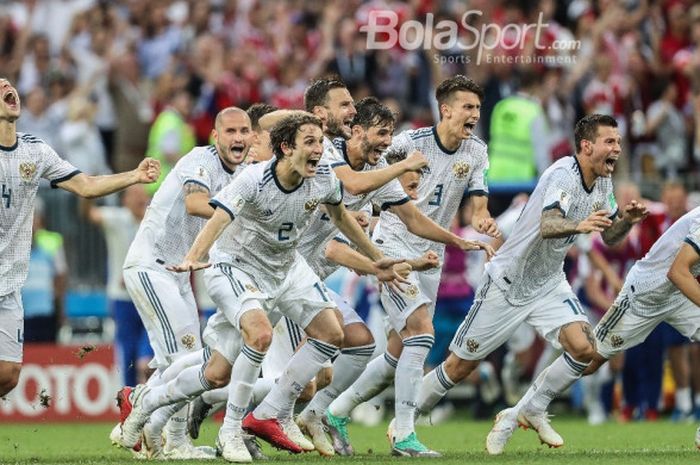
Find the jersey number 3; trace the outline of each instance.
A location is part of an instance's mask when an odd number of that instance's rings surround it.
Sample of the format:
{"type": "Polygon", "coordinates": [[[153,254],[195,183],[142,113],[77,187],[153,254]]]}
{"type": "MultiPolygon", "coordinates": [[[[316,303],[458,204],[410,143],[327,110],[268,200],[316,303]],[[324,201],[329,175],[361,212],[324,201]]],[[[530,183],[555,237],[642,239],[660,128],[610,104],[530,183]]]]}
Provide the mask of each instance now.
{"type": "Polygon", "coordinates": [[[294,224],[290,222],[286,222],[281,224],[281,226],[278,232],[278,240],[281,241],[285,241],[290,239],[289,235],[287,235],[293,228],[294,224]]]}
{"type": "Polygon", "coordinates": [[[2,187],[2,198],[5,208],[10,208],[12,191],[10,188],[7,188],[7,185],[3,184],[2,187]]]}
{"type": "Polygon", "coordinates": [[[436,185],[432,199],[430,200],[428,204],[434,206],[439,206],[441,205],[443,190],[443,184],[440,184],[436,185]]]}

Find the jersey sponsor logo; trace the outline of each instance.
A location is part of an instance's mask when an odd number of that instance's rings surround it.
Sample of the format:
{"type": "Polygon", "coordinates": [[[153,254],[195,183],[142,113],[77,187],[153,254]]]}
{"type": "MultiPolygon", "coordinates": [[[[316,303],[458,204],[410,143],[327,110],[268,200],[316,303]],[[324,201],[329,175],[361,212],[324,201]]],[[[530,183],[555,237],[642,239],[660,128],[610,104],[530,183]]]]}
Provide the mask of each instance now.
{"type": "Polygon", "coordinates": [[[458,179],[465,179],[468,175],[470,168],[469,164],[465,162],[458,162],[453,165],[452,169],[454,176],[458,179]]]}
{"type": "Polygon", "coordinates": [[[319,199],[312,199],[310,200],[309,200],[304,204],[304,208],[306,212],[311,212],[315,210],[320,202],[319,199]]]}
{"type": "Polygon", "coordinates": [[[25,163],[20,163],[19,168],[20,177],[26,182],[31,181],[36,171],[36,164],[32,162],[23,162],[25,163]]]}
{"type": "Polygon", "coordinates": [[[193,334],[186,334],[181,337],[181,342],[186,349],[190,350],[194,348],[196,340],[193,334]]]}
{"type": "Polygon", "coordinates": [[[480,345],[475,339],[471,338],[466,341],[466,347],[469,352],[473,353],[477,351],[480,345]]]}

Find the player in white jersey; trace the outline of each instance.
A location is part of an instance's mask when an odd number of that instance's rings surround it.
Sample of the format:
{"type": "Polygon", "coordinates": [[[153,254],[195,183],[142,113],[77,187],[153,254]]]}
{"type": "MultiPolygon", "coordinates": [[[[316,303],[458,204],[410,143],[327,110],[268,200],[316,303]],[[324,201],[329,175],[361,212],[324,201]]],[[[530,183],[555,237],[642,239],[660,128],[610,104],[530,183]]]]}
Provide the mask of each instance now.
{"type": "MultiPolygon", "coordinates": [[[[173,382],[154,388],[139,385],[134,396],[134,407],[123,426],[122,445],[132,447],[150,414],[161,406],[176,404],[212,388],[230,385],[226,417],[217,439],[217,446],[226,460],[250,462],[251,458],[242,441],[242,427],[282,448],[301,453],[301,448],[288,439],[277,420],[266,413],[271,409],[282,404],[282,411],[292,405],[295,397],[316,373],[322,364],[337,353],[343,334],[334,311],[336,307],[328,295],[323,284],[296,251],[299,239],[319,204],[324,204],[333,222],[372,259],[377,260],[383,255],[372,244],[342,205],[342,186],[328,165],[319,163],[322,151],[321,121],[310,115],[293,115],[279,122],[270,135],[276,159],[250,167],[211,201],[218,209],[197,238],[182,263],[172,270],[185,271],[209,267],[198,260],[216,243],[209,256],[215,264],[207,276],[209,293],[220,306],[210,325],[216,332],[217,343],[207,364],[184,369],[173,382]],[[263,358],[270,343],[272,328],[265,312],[275,308],[303,327],[308,336],[307,342],[293,357],[288,368],[259,407],[242,421],[263,358]]],[[[375,264],[384,270],[384,280],[400,279],[391,267],[400,260],[384,259],[375,264]]]]}
{"type": "MultiPolygon", "coordinates": [[[[182,158],[168,174],[153,198],[124,262],[123,278],[127,289],[144,323],[155,356],[150,365],[157,370],[146,383],[150,386],[162,384],[161,374],[175,359],[186,353],[196,351],[202,347],[198,313],[188,274],[179,274],[165,269],[166,260],[177,263],[182,260],[194,239],[214,210],[209,204],[210,197],[217,193],[241,171],[252,140],[252,132],[249,118],[243,110],[230,106],[218,113],[212,134],[216,145],[196,147],[182,158]]],[[[186,440],[187,411],[184,403],[180,412],[173,416],[168,426],[166,446],[162,453],[168,456],[182,456],[180,448],[188,449],[184,452],[188,457],[195,453],[186,440]]],[[[149,456],[159,456],[161,452],[159,422],[153,421],[146,437],[149,456]]],[[[122,408],[128,408],[131,388],[127,387],[120,392],[122,408]]],[[[158,415],[167,416],[165,410],[158,415]]]]}
{"type": "MultiPolygon", "coordinates": [[[[418,404],[419,411],[428,412],[447,391],[470,374],[483,358],[504,343],[523,322],[528,323],[553,344],[564,348],[566,362],[550,371],[556,378],[547,380],[546,387],[556,382],[562,371],[584,370],[594,354],[594,340],[586,317],[562,270],[565,255],[579,234],[601,231],[606,243],[615,243],[625,236],[633,224],[642,219],[646,213],[645,208],[632,201],[619,216],[610,178],[621,150],[616,120],[606,115],[590,115],[578,121],[575,130],[577,152],[575,156],[560,159],[544,172],[508,239],[486,266],[483,282],[477,290],[475,302],[454,336],[447,360],[424,377],[418,404]]],[[[561,446],[561,440],[550,428],[545,411],[523,412],[523,422],[533,426],[539,432],[541,440],[553,447],[561,446]]],[[[507,409],[499,414],[493,431],[507,432],[516,423],[517,409],[507,409]]],[[[486,449],[492,454],[501,453],[505,442],[490,434],[486,449]]]]}
{"type": "MultiPolygon", "coordinates": [[[[672,225],[656,242],[642,260],[635,263],[628,273],[619,295],[595,328],[596,351],[590,364],[583,373],[584,377],[595,372],[613,356],[643,342],[655,327],[666,321],[691,341],[700,341],[700,286],[697,279],[700,274],[700,206],[685,214],[672,225]]],[[[579,377],[569,376],[556,386],[558,390],[542,400],[546,401],[565,390],[579,377]]],[[[532,400],[527,400],[522,407],[530,409],[532,400]]],[[[536,394],[536,389],[531,389],[524,399],[536,394]]],[[[547,408],[545,403],[539,408],[547,408]]]]}
{"type": "MultiPolygon", "coordinates": [[[[483,92],[480,87],[464,76],[456,76],[441,82],[436,93],[442,119],[436,126],[405,132],[395,137],[389,151],[407,154],[418,151],[429,161],[419,187],[418,209],[427,217],[444,228],[449,227],[465,191],[469,192],[474,214],[474,227],[480,232],[498,236],[497,228],[487,209],[487,188],[485,182],[485,174],[488,164],[486,144],[471,134],[479,118],[483,92]]],[[[381,299],[392,326],[387,354],[372,361],[361,377],[328,408],[328,421],[339,426],[338,436],[347,436],[342,430],[351,410],[359,403],[368,399],[391,382],[396,374],[396,408],[397,416],[395,436],[391,438],[392,452],[397,455],[426,456],[438,455],[419,442],[414,431],[414,416],[416,391],[426,356],[433,342],[432,316],[440,275],[439,269],[411,273],[411,285],[401,292],[391,290],[382,292],[381,299]]],[[[419,256],[429,250],[434,250],[441,259],[445,245],[413,234],[399,215],[389,210],[382,212],[373,239],[388,256],[406,255],[419,256]]]]}
{"type": "Polygon", "coordinates": [[[58,187],[83,197],[95,198],[115,192],[134,184],[155,182],[160,172],[160,166],[158,162],[149,158],[144,159],[135,170],[106,176],[92,176],[82,173],[69,163],[59,157],[51,147],[31,134],[17,133],[16,122],[21,113],[21,105],[18,92],[7,79],[0,78],[0,189],[0,290],[0,397],[5,396],[17,385],[21,369],[23,346],[23,312],[20,291],[27,277],[31,244],[33,211],[40,180],[48,179],[54,189],[58,187]]]}

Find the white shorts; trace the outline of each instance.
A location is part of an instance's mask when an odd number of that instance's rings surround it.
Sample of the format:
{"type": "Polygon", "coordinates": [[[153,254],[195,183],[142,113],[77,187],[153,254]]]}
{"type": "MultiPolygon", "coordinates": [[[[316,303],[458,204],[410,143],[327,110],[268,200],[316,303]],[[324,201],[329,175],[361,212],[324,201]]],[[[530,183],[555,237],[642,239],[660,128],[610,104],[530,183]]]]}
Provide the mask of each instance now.
{"type": "Polygon", "coordinates": [[[515,353],[523,352],[531,347],[535,340],[536,334],[533,328],[527,324],[523,323],[517,327],[512,336],[508,339],[507,344],[508,350],[515,353]]]}
{"type": "Polygon", "coordinates": [[[522,323],[526,323],[531,326],[557,349],[561,348],[558,338],[560,328],[566,324],[578,321],[589,322],[586,315],[568,282],[562,281],[555,289],[531,303],[519,306],[512,305],[506,299],[503,291],[493,283],[489,275],[485,273],[483,282],[477,290],[475,300],[467,315],[457,331],[450,345],[450,350],[464,360],[481,360],[508,341],[522,323]]]}
{"type": "Polygon", "coordinates": [[[411,284],[402,284],[403,291],[399,292],[394,291],[385,286],[383,286],[380,292],[380,299],[383,307],[387,315],[392,328],[398,333],[404,329],[406,325],[406,321],[410,315],[423,305],[427,305],[430,318],[432,319],[435,309],[435,305],[441,274],[439,270],[428,272],[410,272],[408,279],[411,284]]]}
{"type": "Polygon", "coordinates": [[[207,347],[218,352],[232,365],[233,365],[240,352],[242,345],[242,337],[238,329],[232,325],[221,311],[217,311],[209,319],[203,333],[202,338],[207,347]]]}
{"type": "Polygon", "coordinates": [[[24,317],[21,297],[21,293],[19,290],[0,297],[0,361],[4,361],[18,363],[22,363],[24,332],[24,317]]]}
{"type": "Polygon", "coordinates": [[[623,290],[595,328],[594,332],[596,339],[598,353],[607,359],[609,359],[618,353],[642,343],[656,326],[663,322],[667,322],[685,336],[694,341],[700,341],[700,309],[689,300],[679,306],[677,301],[659,309],[653,316],[644,316],[635,311],[634,304],[634,298],[630,298],[629,291],[624,289],[623,290]]]}
{"type": "Polygon", "coordinates": [[[178,274],[172,272],[143,267],[131,267],[123,270],[124,283],[137,309],[147,331],[150,343],[154,352],[154,357],[149,366],[153,368],[166,368],[182,353],[198,350],[202,348],[198,312],[191,286],[188,273],[178,274]]]}
{"type": "MultiPolygon", "coordinates": [[[[262,365],[262,374],[264,378],[275,379],[279,378],[287,364],[306,336],[305,332],[295,323],[285,316],[274,327],[272,342],[269,348],[262,365]]],[[[345,326],[355,323],[364,323],[363,321],[346,300],[332,290],[328,289],[328,293],[336,303],[343,317],[345,326]]],[[[333,363],[329,360],[324,363],[323,367],[331,367],[333,363]]]]}
{"type": "Polygon", "coordinates": [[[284,281],[280,284],[265,281],[261,275],[256,279],[245,272],[229,264],[220,263],[208,269],[205,274],[205,280],[208,292],[218,308],[235,328],[240,330],[240,319],[245,312],[258,308],[271,313],[275,309],[305,329],[316,315],[326,308],[333,309],[337,308],[326,287],[304,260],[299,257],[291,267],[284,281]]]}

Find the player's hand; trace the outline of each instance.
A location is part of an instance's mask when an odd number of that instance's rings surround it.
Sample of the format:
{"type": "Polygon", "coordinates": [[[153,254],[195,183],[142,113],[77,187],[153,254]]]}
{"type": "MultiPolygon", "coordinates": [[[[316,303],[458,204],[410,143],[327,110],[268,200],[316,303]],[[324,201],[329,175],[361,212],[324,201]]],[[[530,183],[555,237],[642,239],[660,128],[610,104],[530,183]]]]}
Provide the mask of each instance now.
{"type": "Polygon", "coordinates": [[[645,205],[635,200],[633,200],[625,206],[622,213],[622,219],[626,221],[631,224],[635,224],[641,221],[648,215],[648,211],[645,205]]]}
{"type": "Polygon", "coordinates": [[[411,283],[397,271],[396,266],[402,263],[408,265],[408,272],[410,273],[411,269],[404,259],[395,259],[386,257],[373,262],[374,273],[379,282],[398,292],[402,291],[401,284],[411,283]]]}
{"type": "Polygon", "coordinates": [[[419,150],[415,150],[409,154],[403,162],[408,172],[409,171],[416,171],[421,169],[427,166],[428,164],[427,160],[423,154],[419,150]]]}
{"type": "Polygon", "coordinates": [[[414,270],[419,271],[425,271],[439,267],[440,263],[438,255],[434,251],[430,250],[420,257],[414,260],[413,260],[411,264],[414,270]]]}
{"type": "Polygon", "coordinates": [[[211,263],[189,260],[185,259],[181,264],[168,266],[167,265],[166,269],[173,272],[191,272],[210,267],[211,263]]]}
{"type": "Polygon", "coordinates": [[[160,162],[157,160],[147,157],[146,156],[139,164],[135,171],[138,178],[138,182],[146,184],[156,182],[160,175],[160,162]]]}
{"type": "Polygon", "coordinates": [[[468,240],[460,239],[459,247],[464,251],[477,250],[484,250],[487,256],[487,260],[489,260],[495,255],[495,251],[491,245],[479,240],[468,240]]]}
{"type": "Polygon", "coordinates": [[[350,211],[351,216],[353,216],[357,222],[360,227],[364,229],[369,225],[369,218],[365,211],[350,211]]]}
{"type": "Polygon", "coordinates": [[[607,210],[598,210],[590,215],[589,217],[579,223],[576,228],[576,232],[586,234],[593,232],[601,232],[608,228],[612,225],[612,221],[608,217],[611,213],[607,210]]]}
{"type": "Polygon", "coordinates": [[[494,218],[489,217],[480,219],[475,225],[475,230],[480,233],[487,235],[494,238],[501,238],[501,233],[498,228],[498,226],[494,218]]]}

